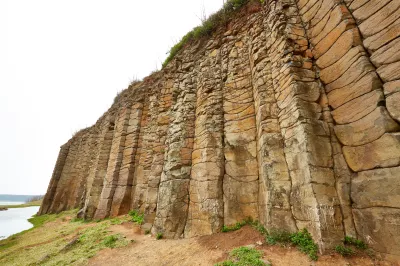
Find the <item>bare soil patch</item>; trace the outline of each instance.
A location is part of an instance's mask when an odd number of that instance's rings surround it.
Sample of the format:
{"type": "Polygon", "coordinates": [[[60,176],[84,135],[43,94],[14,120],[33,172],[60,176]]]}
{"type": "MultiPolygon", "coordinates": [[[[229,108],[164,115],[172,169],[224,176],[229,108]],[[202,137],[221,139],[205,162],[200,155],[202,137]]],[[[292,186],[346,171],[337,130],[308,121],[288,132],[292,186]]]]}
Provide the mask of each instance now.
{"type": "Polygon", "coordinates": [[[265,242],[261,234],[249,226],[245,226],[237,231],[187,239],[172,240],[168,239],[156,240],[155,236],[145,235],[139,227],[130,223],[110,226],[110,230],[114,233],[118,233],[124,235],[127,240],[135,240],[132,243],[125,247],[117,249],[105,249],[101,251],[94,257],[89,260],[89,265],[109,265],[172,266],[178,265],[181,266],[203,266],[213,265],[218,262],[225,260],[232,249],[242,246],[252,245],[263,252],[265,260],[271,262],[273,266],[305,265],[326,266],[391,266],[395,264],[371,258],[367,256],[360,256],[345,258],[336,253],[320,256],[318,261],[314,262],[309,259],[307,255],[303,254],[294,247],[269,246],[265,244],[258,245],[265,242]]]}

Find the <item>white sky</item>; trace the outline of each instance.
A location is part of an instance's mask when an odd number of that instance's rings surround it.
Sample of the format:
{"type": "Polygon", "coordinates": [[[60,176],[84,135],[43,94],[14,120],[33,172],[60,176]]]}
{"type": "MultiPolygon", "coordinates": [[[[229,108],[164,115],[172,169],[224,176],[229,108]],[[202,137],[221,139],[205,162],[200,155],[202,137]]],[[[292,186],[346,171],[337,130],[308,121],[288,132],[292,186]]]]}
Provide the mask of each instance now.
{"type": "Polygon", "coordinates": [[[143,78],[160,66],[172,44],[199,23],[204,5],[207,14],[214,12],[222,6],[222,0],[155,0],[151,1],[95,0],[0,0],[0,190],[0,194],[45,194],[60,147],[78,130],[91,125],[109,108],[117,92],[125,88],[134,77],[143,78]]]}

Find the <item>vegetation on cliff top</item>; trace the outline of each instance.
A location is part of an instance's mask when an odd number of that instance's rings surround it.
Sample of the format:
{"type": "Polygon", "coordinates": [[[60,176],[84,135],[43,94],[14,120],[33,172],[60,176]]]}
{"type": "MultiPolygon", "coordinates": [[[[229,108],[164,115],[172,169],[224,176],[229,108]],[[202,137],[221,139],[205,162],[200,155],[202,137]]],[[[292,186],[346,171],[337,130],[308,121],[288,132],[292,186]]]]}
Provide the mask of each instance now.
{"type": "MultiPolygon", "coordinates": [[[[227,24],[234,14],[250,1],[256,1],[254,0],[228,0],[219,11],[211,15],[206,19],[202,21],[202,24],[196,27],[191,31],[186,34],[183,38],[170,49],[169,55],[161,66],[165,67],[185,45],[190,41],[194,40],[198,40],[204,37],[209,36],[219,27],[227,24]]],[[[257,0],[259,2],[263,4],[264,0],[257,0]]]]}

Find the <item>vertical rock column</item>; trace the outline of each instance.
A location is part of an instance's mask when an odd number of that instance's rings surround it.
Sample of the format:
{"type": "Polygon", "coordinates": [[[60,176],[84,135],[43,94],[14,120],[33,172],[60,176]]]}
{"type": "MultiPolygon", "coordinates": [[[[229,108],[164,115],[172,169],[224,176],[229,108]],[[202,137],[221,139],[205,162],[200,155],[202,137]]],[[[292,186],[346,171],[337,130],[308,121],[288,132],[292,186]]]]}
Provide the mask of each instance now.
{"type": "Polygon", "coordinates": [[[68,153],[59,182],[58,181],[57,187],[54,198],[49,210],[52,213],[57,213],[67,209],[68,201],[68,195],[69,197],[68,191],[69,187],[68,186],[71,181],[71,172],[73,172],[73,167],[75,163],[76,157],[79,150],[78,149],[80,142],[77,137],[72,138],[68,153]]]}
{"type": "Polygon", "coordinates": [[[228,35],[226,39],[226,45],[222,51],[222,64],[228,74],[223,90],[224,130],[224,136],[225,172],[223,185],[224,199],[224,224],[232,224],[250,217],[258,220],[258,176],[256,132],[256,126],[253,94],[251,80],[251,74],[249,60],[249,53],[248,40],[245,32],[237,33],[239,29],[244,30],[243,25],[243,21],[237,21],[238,24],[232,25],[233,31],[232,36],[228,35]]]}
{"type": "MultiPolygon", "coordinates": [[[[361,34],[359,38],[363,41],[359,45],[365,62],[364,71],[360,72],[360,76],[373,76],[376,81],[363,84],[363,94],[355,95],[352,100],[342,105],[348,110],[357,110],[360,114],[357,121],[349,121],[344,124],[339,121],[335,129],[341,142],[345,144],[344,151],[349,166],[356,172],[351,184],[351,197],[353,201],[353,211],[356,228],[360,237],[376,250],[384,254],[400,257],[400,237],[398,233],[400,229],[400,206],[399,201],[400,189],[400,175],[399,171],[400,159],[400,49],[400,2],[387,0],[369,0],[365,1],[347,1],[343,3],[349,10],[345,9],[355,21],[355,26],[361,34]]],[[[333,64],[325,69],[342,68],[342,76],[355,81],[345,86],[349,92],[354,92],[360,86],[356,86],[365,78],[353,77],[352,72],[359,68],[360,64],[349,64],[352,49],[343,51],[343,56],[333,64]]],[[[339,120],[345,119],[344,111],[335,116],[339,120]]],[[[336,88],[338,84],[333,83],[332,88],[336,88]]],[[[343,88],[339,88],[338,91],[343,93],[343,88]]]]}
{"type": "Polygon", "coordinates": [[[92,138],[92,133],[89,127],[88,129],[85,129],[79,133],[80,141],[79,151],[75,160],[75,163],[73,167],[74,172],[71,172],[71,180],[68,186],[69,187],[68,198],[68,209],[74,208],[78,208],[81,202],[81,198],[84,192],[85,187],[85,183],[87,178],[89,168],[90,150],[90,146],[92,138]]]}
{"type": "Polygon", "coordinates": [[[87,193],[87,199],[85,203],[84,209],[82,211],[84,218],[91,219],[94,217],[99,202],[103,187],[103,183],[106,176],[111,147],[112,143],[114,127],[114,120],[112,116],[107,116],[103,122],[99,136],[98,149],[97,155],[91,171],[89,174],[89,180],[93,180],[90,189],[87,193]]]}
{"type": "Polygon", "coordinates": [[[54,200],[54,197],[57,189],[58,183],[61,177],[65,164],[69,149],[70,142],[69,142],[61,146],[60,150],[55,167],[53,171],[52,177],[45,196],[43,200],[42,204],[38,213],[40,215],[42,215],[50,212],[50,207],[54,200]]]}
{"type": "Polygon", "coordinates": [[[152,156],[151,164],[148,178],[146,192],[145,190],[146,197],[142,208],[146,214],[145,218],[146,222],[152,224],[154,221],[156,213],[158,192],[161,176],[163,170],[165,149],[167,148],[165,144],[167,135],[168,128],[170,121],[170,110],[172,102],[172,97],[171,90],[173,86],[173,80],[168,76],[154,83],[155,90],[160,91],[156,98],[157,113],[154,113],[153,119],[154,119],[153,131],[152,156]]]}
{"type": "Polygon", "coordinates": [[[321,106],[318,102],[321,89],[312,63],[309,59],[308,43],[301,20],[298,14],[298,10],[295,2],[290,1],[271,1],[269,5],[268,26],[272,33],[268,41],[269,56],[273,62],[271,66],[274,88],[278,106],[280,110],[279,115],[279,121],[285,144],[285,154],[292,183],[291,205],[293,214],[298,228],[307,228],[311,233],[318,244],[321,251],[340,243],[343,237],[342,218],[339,202],[335,187],[335,182],[329,126],[323,119],[321,106]]]}
{"type": "Polygon", "coordinates": [[[270,59],[267,55],[266,43],[272,32],[264,30],[264,24],[265,14],[261,13],[255,18],[255,22],[249,33],[250,43],[250,60],[252,75],[254,102],[256,113],[257,137],[257,152],[259,175],[259,221],[268,229],[280,229],[292,232],[298,231],[291,211],[290,201],[291,183],[289,173],[284,153],[284,144],[279,124],[278,117],[279,109],[276,102],[271,74],[271,63],[270,59]]]}
{"type": "Polygon", "coordinates": [[[153,159],[153,146],[156,138],[155,131],[157,124],[157,117],[158,113],[157,109],[159,97],[159,93],[152,85],[148,87],[148,96],[146,117],[147,121],[143,128],[141,130],[143,133],[140,153],[138,162],[135,168],[135,177],[134,195],[132,199],[133,209],[139,209],[143,212],[145,207],[145,203],[147,199],[147,190],[148,186],[149,176],[151,172],[151,168],[153,159]]]}
{"type": "Polygon", "coordinates": [[[119,109],[116,117],[114,133],[111,146],[107,169],[106,175],[103,182],[103,186],[98,205],[97,209],[94,216],[95,219],[103,219],[109,216],[113,200],[114,194],[118,184],[119,174],[123,158],[123,154],[128,126],[129,126],[129,120],[131,108],[124,107],[119,109]]]}
{"type": "MultiPolygon", "coordinates": [[[[154,232],[161,232],[168,238],[179,238],[183,233],[187,217],[189,201],[189,185],[191,169],[195,121],[196,91],[194,82],[195,78],[192,71],[194,63],[191,60],[180,62],[178,68],[179,68],[172,92],[173,104],[171,112],[171,118],[166,143],[168,148],[165,153],[163,171],[159,188],[156,215],[152,231],[154,232]]],[[[186,50],[185,52],[191,52],[186,50]]]]}
{"type": "MultiPolygon", "coordinates": [[[[114,216],[128,213],[130,209],[131,205],[131,198],[133,179],[134,171],[135,167],[134,160],[138,146],[138,141],[140,129],[140,123],[142,115],[143,104],[140,102],[138,102],[133,104],[130,108],[131,108],[126,133],[123,153],[122,156],[122,161],[119,172],[119,176],[113,198],[110,215],[114,216]]],[[[138,95],[138,96],[140,100],[140,95],[138,95]]]]}
{"type": "Polygon", "coordinates": [[[210,40],[207,46],[203,56],[195,70],[198,72],[197,79],[197,93],[196,116],[194,146],[192,156],[192,165],[190,185],[190,201],[188,218],[185,230],[185,236],[190,237],[201,235],[206,235],[218,232],[223,227],[223,215],[224,209],[222,185],[225,165],[223,147],[223,128],[224,124],[221,67],[220,65],[221,55],[219,47],[215,44],[214,40],[210,40]]]}

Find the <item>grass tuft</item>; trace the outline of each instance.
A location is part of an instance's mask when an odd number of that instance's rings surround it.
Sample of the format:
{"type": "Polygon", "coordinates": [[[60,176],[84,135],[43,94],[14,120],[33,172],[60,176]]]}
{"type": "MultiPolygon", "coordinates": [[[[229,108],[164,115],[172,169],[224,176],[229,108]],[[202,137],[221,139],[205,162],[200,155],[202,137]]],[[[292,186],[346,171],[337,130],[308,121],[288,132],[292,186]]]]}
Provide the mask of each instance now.
{"type": "Polygon", "coordinates": [[[161,233],[157,233],[156,235],[156,239],[159,240],[163,238],[163,234],[161,233]]]}
{"type": "Polygon", "coordinates": [[[303,230],[296,233],[292,234],[290,238],[293,244],[297,246],[299,250],[306,254],[313,260],[317,260],[318,258],[318,246],[316,245],[307,229],[303,229],[303,230]]]}
{"type": "Polygon", "coordinates": [[[240,247],[231,251],[229,256],[229,260],[219,263],[215,264],[215,266],[265,266],[269,264],[267,264],[261,260],[262,254],[261,252],[253,248],[247,247],[240,247]]]}
{"type": "Polygon", "coordinates": [[[358,249],[362,249],[364,250],[368,248],[367,244],[362,241],[349,236],[345,236],[344,240],[344,244],[351,245],[352,245],[358,248],[358,249]]]}
{"type": "Polygon", "coordinates": [[[144,214],[137,210],[132,210],[128,212],[129,216],[131,216],[131,220],[136,223],[140,225],[144,223],[144,214]]]}
{"type": "MultiPolygon", "coordinates": [[[[232,16],[251,0],[228,0],[219,11],[209,16],[208,19],[204,20],[201,25],[197,26],[193,30],[189,32],[178,42],[170,49],[169,55],[165,60],[162,65],[163,68],[172,60],[185,45],[191,41],[198,40],[205,37],[211,36],[214,31],[219,27],[227,24],[231,20],[232,16]]],[[[264,3],[264,0],[257,0],[262,4],[264,3]]]]}
{"type": "Polygon", "coordinates": [[[343,256],[350,256],[354,254],[355,253],[350,247],[346,247],[341,245],[339,245],[335,247],[335,251],[343,256]]]}

